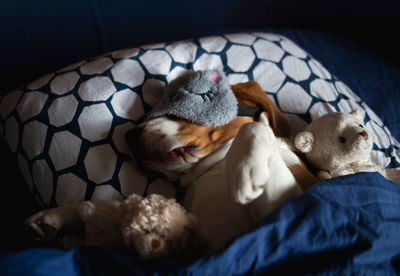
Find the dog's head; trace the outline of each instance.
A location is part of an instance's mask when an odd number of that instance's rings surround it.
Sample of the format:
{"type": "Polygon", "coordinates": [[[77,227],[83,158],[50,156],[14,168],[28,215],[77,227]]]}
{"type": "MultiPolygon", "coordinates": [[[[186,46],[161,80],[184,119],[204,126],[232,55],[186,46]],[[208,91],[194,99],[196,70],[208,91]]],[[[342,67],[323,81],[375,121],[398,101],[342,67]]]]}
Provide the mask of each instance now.
{"type": "MultiPolygon", "coordinates": [[[[130,148],[138,166],[143,170],[149,172],[153,171],[163,173],[169,180],[175,180],[179,178],[181,174],[188,172],[208,156],[222,146],[234,138],[241,126],[254,120],[253,116],[238,116],[225,125],[219,126],[209,126],[193,123],[177,118],[170,116],[165,116],[146,121],[127,132],[126,137],[127,144],[130,148]]],[[[290,137],[290,128],[284,116],[263,91],[258,83],[251,81],[246,83],[242,83],[232,86],[232,89],[239,105],[252,106],[257,106],[262,109],[269,121],[270,125],[277,136],[286,137],[290,137]]]]}

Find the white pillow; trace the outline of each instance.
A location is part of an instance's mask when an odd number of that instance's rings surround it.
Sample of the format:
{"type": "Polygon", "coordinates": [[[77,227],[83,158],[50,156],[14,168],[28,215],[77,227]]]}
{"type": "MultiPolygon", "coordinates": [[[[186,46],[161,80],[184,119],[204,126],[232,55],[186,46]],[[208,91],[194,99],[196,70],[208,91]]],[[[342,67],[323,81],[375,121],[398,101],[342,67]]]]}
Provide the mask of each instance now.
{"type": "Polygon", "coordinates": [[[162,178],[149,178],[135,170],[124,139],[125,132],[143,119],[144,115],[156,104],[166,84],[187,70],[222,69],[227,75],[231,84],[253,80],[258,81],[269,96],[287,116],[294,134],[302,130],[309,121],[330,111],[341,111],[348,112],[355,108],[362,110],[368,128],[374,135],[375,143],[372,155],[373,161],[383,166],[397,166],[400,161],[400,152],[394,150],[393,145],[400,146],[373,111],[353,92],[343,83],[330,73],[317,61],[287,38],[275,34],[258,32],[254,33],[240,33],[206,37],[194,40],[155,44],[113,52],[99,57],[68,66],[54,73],[50,73],[18,90],[12,91],[2,98],[0,103],[1,131],[12,151],[18,156],[18,164],[34,196],[46,207],[52,207],[86,199],[121,199],[132,193],[160,193],[169,197],[176,196],[175,186],[162,178]]]}

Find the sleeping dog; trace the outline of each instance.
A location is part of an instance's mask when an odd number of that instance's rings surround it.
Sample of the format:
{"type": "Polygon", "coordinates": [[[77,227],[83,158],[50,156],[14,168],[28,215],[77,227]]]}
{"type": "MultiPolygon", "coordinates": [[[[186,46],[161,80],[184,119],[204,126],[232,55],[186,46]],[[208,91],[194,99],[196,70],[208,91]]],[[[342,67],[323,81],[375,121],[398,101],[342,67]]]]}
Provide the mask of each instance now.
{"type": "MultiPolygon", "coordinates": [[[[257,82],[252,81],[231,86],[239,107],[257,107],[261,109],[261,114],[255,118],[251,115],[236,116],[227,123],[217,126],[200,124],[166,114],[146,121],[127,132],[126,139],[138,166],[149,173],[156,172],[161,173],[172,181],[177,180],[187,188],[183,201],[184,207],[199,218],[200,224],[207,236],[208,253],[217,251],[231,239],[247,230],[258,221],[284,202],[300,193],[318,181],[307,169],[296,153],[289,140],[290,133],[289,126],[283,115],[263,91],[257,82]]],[[[215,74],[210,77],[215,80],[215,74]]]]}
{"type": "MultiPolygon", "coordinates": [[[[235,85],[230,87],[223,72],[206,72],[194,73],[187,78],[178,78],[168,85],[161,101],[152,111],[146,121],[128,131],[125,138],[140,169],[149,173],[160,173],[173,181],[178,180],[187,189],[183,201],[184,207],[198,218],[202,231],[206,234],[207,246],[206,253],[214,252],[222,247],[231,239],[248,230],[251,226],[287,200],[297,195],[315,183],[317,179],[308,171],[296,153],[289,140],[290,134],[289,126],[283,115],[263,91],[258,83],[252,81],[235,85]],[[164,99],[167,105],[163,106],[164,99]]],[[[27,224],[42,239],[51,238],[64,226],[75,230],[81,223],[80,213],[82,202],[44,211],[28,219],[27,224]]],[[[94,202],[90,202],[108,214],[118,216],[114,201],[94,202]]]]}

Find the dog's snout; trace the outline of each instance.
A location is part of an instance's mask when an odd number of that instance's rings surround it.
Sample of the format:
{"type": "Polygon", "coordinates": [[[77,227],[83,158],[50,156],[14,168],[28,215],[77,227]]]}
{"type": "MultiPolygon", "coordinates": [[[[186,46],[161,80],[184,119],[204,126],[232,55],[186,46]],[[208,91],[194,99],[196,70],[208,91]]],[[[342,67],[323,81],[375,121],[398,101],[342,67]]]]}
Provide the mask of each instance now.
{"type": "Polygon", "coordinates": [[[136,166],[144,173],[148,175],[154,175],[155,173],[144,165],[143,161],[147,158],[148,153],[150,152],[148,146],[146,142],[144,127],[140,125],[127,131],[125,135],[125,141],[133,157],[136,162],[136,166]]]}
{"type": "Polygon", "coordinates": [[[136,152],[136,150],[140,137],[143,127],[137,126],[127,131],[125,135],[125,140],[131,152],[136,152]]]}
{"type": "Polygon", "coordinates": [[[127,142],[133,139],[137,136],[139,135],[143,128],[139,125],[140,126],[136,126],[130,129],[126,132],[125,138],[127,141],[127,142]]]}

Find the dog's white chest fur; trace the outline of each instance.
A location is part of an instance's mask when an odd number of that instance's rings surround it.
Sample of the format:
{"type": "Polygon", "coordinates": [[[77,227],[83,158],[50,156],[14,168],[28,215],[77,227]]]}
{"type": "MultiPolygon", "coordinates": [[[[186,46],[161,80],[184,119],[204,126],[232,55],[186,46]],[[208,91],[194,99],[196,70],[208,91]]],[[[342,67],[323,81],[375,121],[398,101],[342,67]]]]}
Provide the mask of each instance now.
{"type": "Polygon", "coordinates": [[[251,227],[252,223],[246,207],[233,201],[225,184],[226,180],[224,176],[225,164],[224,160],[215,165],[208,171],[196,179],[196,181],[190,184],[186,193],[184,203],[185,208],[198,217],[201,222],[202,227],[207,236],[208,250],[206,251],[213,252],[219,249],[229,240],[241,233],[243,233],[251,227]]]}
{"type": "Polygon", "coordinates": [[[251,226],[287,200],[302,192],[288,167],[299,162],[296,156],[285,141],[275,137],[265,118],[263,122],[255,122],[244,125],[237,134],[233,142],[226,146],[229,150],[220,149],[218,154],[207,160],[209,164],[215,164],[204,170],[194,169],[185,179],[191,179],[184,201],[185,208],[197,216],[204,231],[207,236],[208,252],[213,252],[219,249],[231,239],[249,230],[251,226]],[[209,162],[216,156],[220,157],[217,162],[209,162]],[[203,173],[190,177],[196,171],[203,171],[203,173]]]}

